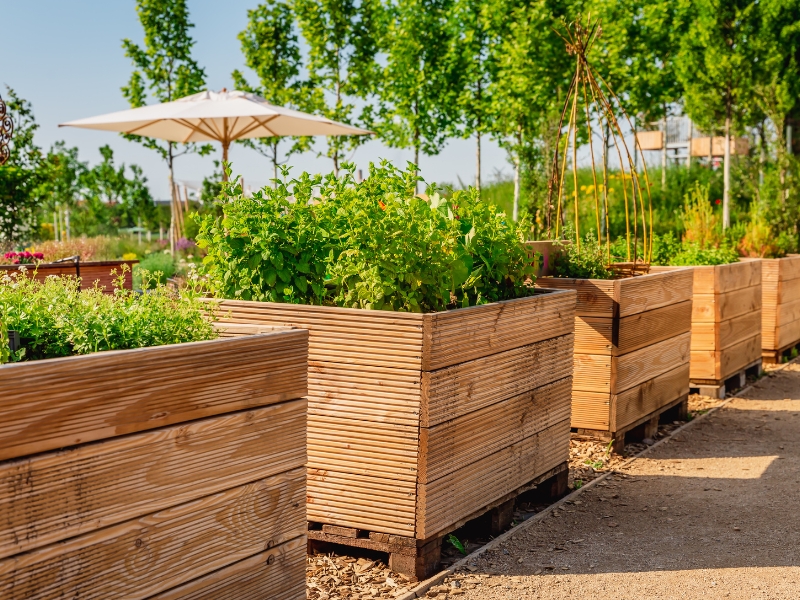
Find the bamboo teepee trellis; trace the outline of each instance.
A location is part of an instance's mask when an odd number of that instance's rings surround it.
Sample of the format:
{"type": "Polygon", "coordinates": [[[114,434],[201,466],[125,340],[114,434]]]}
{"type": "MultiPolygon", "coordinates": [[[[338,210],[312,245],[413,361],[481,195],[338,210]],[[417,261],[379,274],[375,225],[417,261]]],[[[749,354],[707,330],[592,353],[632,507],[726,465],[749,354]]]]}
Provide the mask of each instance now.
{"type": "MultiPolygon", "coordinates": [[[[603,228],[608,263],[618,272],[631,274],[648,270],[652,254],[652,239],[653,217],[649,180],[643,154],[641,154],[644,167],[641,181],[615,112],[625,118],[632,132],[634,128],[618,97],[605,80],[589,62],[587,56],[602,33],[601,22],[588,16],[585,25],[578,20],[566,25],[563,32],[555,31],[565,42],[568,54],[575,57],[575,69],[561,113],[548,191],[548,206],[553,207],[553,195],[557,194],[555,229],[555,239],[559,239],[561,224],[564,217],[564,186],[570,147],[572,156],[573,199],[575,242],[580,249],[581,239],[578,181],[578,162],[579,128],[584,127],[587,134],[592,170],[594,195],[595,223],[599,246],[603,244],[603,228]],[[610,134],[619,159],[626,223],[627,263],[612,264],[609,231],[608,190],[608,162],[605,155],[611,146],[606,131],[610,134]],[[598,186],[592,125],[593,117],[597,120],[602,137],[603,216],[605,228],[601,227],[601,201],[598,186]],[[638,247],[640,218],[643,253],[639,255],[638,247]],[[645,208],[645,192],[647,197],[647,207],[645,208]]],[[[634,142],[636,146],[634,152],[642,152],[638,142],[634,142]]]]}

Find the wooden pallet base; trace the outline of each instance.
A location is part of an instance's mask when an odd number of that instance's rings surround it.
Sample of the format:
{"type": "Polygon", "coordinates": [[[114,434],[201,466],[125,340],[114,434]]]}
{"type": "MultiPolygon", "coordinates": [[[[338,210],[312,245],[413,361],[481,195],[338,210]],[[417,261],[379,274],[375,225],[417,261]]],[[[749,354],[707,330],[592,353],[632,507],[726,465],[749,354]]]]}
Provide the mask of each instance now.
{"type": "Polygon", "coordinates": [[[521,487],[455,523],[435,535],[423,540],[402,536],[313,522],[308,523],[308,553],[331,551],[336,544],[386,553],[390,556],[388,563],[391,570],[414,580],[421,580],[430,576],[438,570],[441,559],[441,547],[445,536],[469,522],[485,516],[491,535],[499,534],[512,523],[516,498],[526,492],[535,492],[537,496],[550,500],[559,498],[567,492],[569,464],[564,462],[521,487]]]}
{"type": "Polygon", "coordinates": [[[731,376],[722,381],[710,380],[690,380],[690,391],[714,398],[724,399],[727,393],[743,388],[746,384],[747,376],[759,376],[762,371],[762,359],[758,359],[735,373],[731,376]]]}
{"type": "Polygon", "coordinates": [[[684,395],[672,402],[614,432],[581,428],[573,428],[572,432],[579,436],[595,438],[607,442],[612,442],[611,450],[616,453],[622,454],[626,443],[640,442],[645,439],[654,439],[658,429],[659,422],[663,422],[688,419],[688,395],[684,395]]]}
{"type": "Polygon", "coordinates": [[[778,350],[766,350],[762,349],[762,364],[780,364],[785,356],[789,358],[792,350],[796,348],[800,349],[800,341],[797,341],[778,350]]]}

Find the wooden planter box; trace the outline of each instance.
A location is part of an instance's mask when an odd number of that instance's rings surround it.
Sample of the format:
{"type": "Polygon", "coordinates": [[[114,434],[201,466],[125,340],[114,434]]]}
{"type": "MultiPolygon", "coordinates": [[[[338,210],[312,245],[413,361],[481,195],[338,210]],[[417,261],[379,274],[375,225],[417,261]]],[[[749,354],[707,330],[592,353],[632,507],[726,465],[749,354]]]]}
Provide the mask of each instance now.
{"type": "Polygon", "coordinates": [[[692,273],[686,270],[651,274],[615,280],[589,280],[561,278],[542,278],[537,283],[547,287],[576,290],[578,294],[575,324],[574,378],[572,404],[572,426],[581,432],[615,439],[615,449],[621,449],[625,433],[634,427],[657,418],[659,413],[682,402],[688,397],[692,299],[692,273]]]}
{"type": "MultiPolygon", "coordinates": [[[[218,316],[222,323],[248,322],[304,327],[310,330],[309,371],[309,444],[308,519],[312,524],[356,529],[369,541],[402,538],[419,547],[414,540],[441,540],[442,536],[542,475],[563,467],[569,456],[569,421],[575,294],[567,291],[546,291],[533,297],[431,314],[415,314],[313,306],[223,300],[218,316]]],[[[392,553],[393,569],[416,573],[392,553]]]]}
{"type": "Polygon", "coordinates": [[[68,598],[94,599],[167,598],[221,599],[272,598],[299,600],[305,597],[305,460],[307,331],[295,330],[248,337],[121,351],[0,366],[0,596],[5,600],[68,598]]]}
{"type": "Polygon", "coordinates": [[[760,259],[762,266],[762,354],[764,362],[773,363],[780,362],[783,353],[800,343],[800,253],[777,259],[760,259]]]}
{"type": "Polygon", "coordinates": [[[693,271],[693,293],[690,379],[693,387],[699,387],[701,394],[724,398],[727,380],[737,376],[736,386],[741,387],[743,374],[747,369],[760,368],[762,342],[761,337],[761,327],[762,265],[760,260],[747,260],[725,265],[685,267],[652,267],[655,272],[686,270],[693,271]]]}
{"type": "MultiPolygon", "coordinates": [[[[105,293],[113,293],[118,275],[122,274],[122,265],[128,265],[131,269],[126,276],[123,288],[132,290],[132,267],[139,262],[138,260],[128,261],[119,261],[98,261],[80,262],[79,269],[82,289],[92,288],[97,281],[99,286],[103,288],[105,293]],[[112,275],[112,271],[116,271],[116,275],[112,275]]],[[[77,276],[78,269],[74,263],[41,263],[37,265],[0,265],[0,273],[18,271],[21,267],[25,267],[26,272],[29,276],[33,276],[38,280],[43,280],[48,276],[77,276]]]]}

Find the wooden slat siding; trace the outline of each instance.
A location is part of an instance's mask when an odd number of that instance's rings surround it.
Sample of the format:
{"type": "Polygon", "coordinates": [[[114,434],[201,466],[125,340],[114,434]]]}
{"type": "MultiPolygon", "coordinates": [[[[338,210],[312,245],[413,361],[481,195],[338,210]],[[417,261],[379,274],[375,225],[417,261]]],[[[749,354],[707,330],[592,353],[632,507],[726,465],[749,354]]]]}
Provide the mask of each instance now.
{"type": "Polygon", "coordinates": [[[569,450],[569,419],[564,421],[504,449],[489,455],[466,468],[458,470],[428,484],[420,484],[418,491],[419,496],[416,538],[424,539],[443,530],[463,516],[472,514],[513,490],[517,489],[541,474],[564,462],[569,450]]]}
{"type": "Polygon", "coordinates": [[[800,255],[790,255],[779,259],[763,259],[762,290],[762,346],[764,351],[776,351],[781,350],[800,341],[800,255]]]}
{"type": "Polygon", "coordinates": [[[0,561],[0,596],[7,600],[31,600],[57,598],[116,599],[146,598],[264,551],[267,542],[278,544],[305,535],[305,470],[297,469],[212,495],[143,517],[105,528],[0,561]]]}
{"type": "Polygon", "coordinates": [[[689,392],[689,362],[684,364],[617,395],[611,401],[613,416],[611,426],[613,431],[623,428],[644,416],[657,410],[689,392]]]}
{"type": "Polygon", "coordinates": [[[307,391],[307,332],[299,329],[237,339],[225,339],[140,349],[105,352],[88,355],[0,366],[0,461],[63,447],[156,428],[233,411],[268,405],[305,396],[307,391]]]}
{"type": "Polygon", "coordinates": [[[713,351],[718,348],[724,349],[751,337],[760,329],[762,317],[757,311],[739,316],[720,323],[709,323],[701,322],[692,324],[692,332],[691,351],[713,351]]]}
{"type": "Polygon", "coordinates": [[[624,317],[682,302],[692,299],[693,279],[693,272],[689,269],[682,269],[669,272],[651,273],[646,275],[615,280],[615,299],[619,307],[619,317],[624,317]]]}
{"type": "Polygon", "coordinates": [[[757,360],[761,357],[760,349],[762,348],[761,335],[759,334],[720,351],[697,351],[691,353],[691,379],[695,382],[721,382],[757,360]]]}
{"type": "Polygon", "coordinates": [[[118,523],[203,496],[303,466],[306,461],[306,401],[301,399],[249,411],[239,412],[189,423],[0,463],[0,558],[118,523]]]}
{"type": "Polygon", "coordinates": [[[395,369],[387,367],[365,367],[313,361],[309,366],[309,382],[310,414],[321,417],[348,417],[356,420],[395,423],[416,427],[419,423],[420,403],[420,374],[419,370],[395,369]]]}
{"type": "Polygon", "coordinates": [[[652,378],[673,369],[690,361],[690,343],[691,333],[688,332],[613,359],[616,363],[614,387],[614,391],[619,394],[652,378]]]}
{"type": "Polygon", "coordinates": [[[712,322],[717,323],[750,313],[761,310],[761,290],[758,285],[720,294],[696,294],[693,300],[692,322],[712,322]]]}
{"type": "Polygon", "coordinates": [[[690,331],[692,302],[688,300],[683,302],[636,314],[616,320],[618,324],[618,331],[615,336],[614,327],[615,319],[606,317],[576,317],[576,340],[581,340],[576,344],[575,353],[582,354],[620,356],[660,341],[671,338],[678,334],[690,331]]]}
{"type": "Polygon", "coordinates": [[[437,313],[423,314],[426,329],[430,330],[430,352],[423,356],[422,371],[432,371],[573,332],[574,322],[575,293],[568,290],[542,290],[532,297],[437,313]]]}
{"type": "Polygon", "coordinates": [[[537,287],[552,289],[575,290],[577,294],[577,302],[575,312],[576,316],[598,316],[613,317],[617,312],[617,307],[614,296],[614,280],[590,280],[566,278],[544,277],[537,280],[537,287]]]}
{"type": "Polygon", "coordinates": [[[305,574],[307,537],[302,536],[265,551],[160,594],[153,596],[149,600],[306,600],[305,574]]]}
{"type": "Polygon", "coordinates": [[[614,363],[613,357],[606,355],[574,354],[573,361],[573,393],[580,391],[597,392],[607,394],[612,393],[612,383],[613,379],[612,366],[614,363]]]}
{"type": "MultiPolygon", "coordinates": [[[[81,280],[81,289],[93,288],[96,281],[105,293],[112,294],[116,286],[118,275],[122,275],[122,265],[126,264],[131,268],[140,261],[92,261],[88,262],[81,262],[80,266],[81,280]],[[117,276],[112,275],[111,270],[116,270],[117,276]]],[[[48,263],[37,266],[24,264],[27,275],[41,281],[50,276],[59,276],[76,277],[76,269],[73,263],[55,264],[48,263]]],[[[12,273],[19,270],[20,265],[0,265],[0,275],[4,272],[12,273]]],[[[123,289],[132,289],[132,271],[129,270],[125,277],[123,289]]]]}
{"type": "Polygon", "coordinates": [[[420,431],[420,456],[419,483],[426,484],[460,469],[465,468],[486,456],[518,442],[570,417],[571,377],[567,377],[507,399],[429,428],[423,427],[420,431]]]}
{"type": "Polygon", "coordinates": [[[572,359],[573,335],[563,335],[558,337],[428,373],[422,373],[422,387],[419,423],[421,427],[433,427],[439,424],[474,412],[502,400],[510,398],[572,375],[572,359]]]}
{"type": "MultiPolygon", "coordinates": [[[[707,265],[688,267],[694,272],[693,284],[694,294],[716,294],[729,292],[748,287],[758,285],[761,278],[761,271],[760,260],[751,261],[743,260],[742,261],[723,265],[707,265]]],[[[679,269],[687,269],[687,267],[652,267],[652,272],[671,271],[679,269]]]]}
{"type": "Polygon", "coordinates": [[[611,421],[611,395],[607,393],[594,392],[578,390],[573,389],[572,396],[571,419],[571,427],[608,431],[610,431],[611,421]]]}

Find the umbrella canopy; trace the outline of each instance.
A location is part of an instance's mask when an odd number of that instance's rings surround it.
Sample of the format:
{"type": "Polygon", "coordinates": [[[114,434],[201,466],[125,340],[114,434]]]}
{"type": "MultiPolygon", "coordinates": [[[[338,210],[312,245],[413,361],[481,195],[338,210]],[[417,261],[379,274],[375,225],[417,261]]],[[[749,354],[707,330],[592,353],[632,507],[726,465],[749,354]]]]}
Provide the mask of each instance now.
{"type": "Polygon", "coordinates": [[[170,102],[131,109],[64,123],[59,125],[128,133],[180,143],[214,141],[225,144],[238,139],[279,136],[364,135],[372,132],[314,115],[273,105],[255,94],[239,91],[225,91],[217,92],[205,91],[170,102]]]}
{"type": "Polygon", "coordinates": [[[372,132],[310,114],[273,105],[255,94],[239,91],[225,91],[218,92],[206,91],[170,102],[121,111],[65,123],[58,125],[127,133],[181,143],[213,141],[221,142],[223,149],[223,160],[227,162],[227,151],[232,141],[248,138],[264,138],[276,136],[313,136],[366,135],[372,132]]]}

